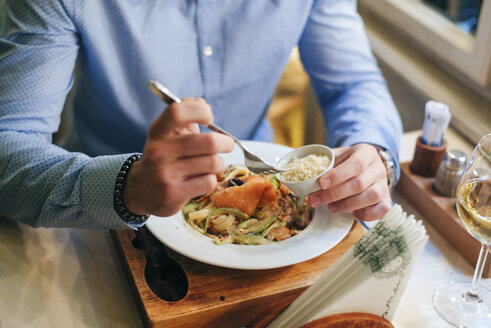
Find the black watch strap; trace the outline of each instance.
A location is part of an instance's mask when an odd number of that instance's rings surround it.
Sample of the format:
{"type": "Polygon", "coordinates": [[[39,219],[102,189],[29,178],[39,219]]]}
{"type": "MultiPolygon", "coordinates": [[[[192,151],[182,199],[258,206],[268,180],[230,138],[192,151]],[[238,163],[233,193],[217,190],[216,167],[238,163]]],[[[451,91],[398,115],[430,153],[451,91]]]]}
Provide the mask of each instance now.
{"type": "Polygon", "coordinates": [[[114,193],[114,206],[115,210],[124,222],[131,224],[141,225],[148,219],[149,215],[140,215],[132,213],[126,208],[123,199],[123,193],[126,183],[126,179],[131,168],[133,164],[141,158],[141,154],[134,154],[127,159],[123,164],[118,174],[115,186],[114,193]]]}

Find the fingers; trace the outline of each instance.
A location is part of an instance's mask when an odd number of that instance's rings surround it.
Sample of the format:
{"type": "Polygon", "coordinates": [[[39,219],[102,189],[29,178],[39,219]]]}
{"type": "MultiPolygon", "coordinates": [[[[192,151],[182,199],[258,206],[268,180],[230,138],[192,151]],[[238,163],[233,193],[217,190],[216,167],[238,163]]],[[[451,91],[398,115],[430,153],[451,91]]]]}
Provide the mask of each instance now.
{"type": "Polygon", "coordinates": [[[168,216],[178,212],[183,205],[191,198],[212,191],[217,182],[216,174],[220,173],[224,166],[223,161],[218,154],[232,151],[234,146],[233,138],[217,133],[199,133],[198,123],[207,125],[214,121],[210,106],[202,99],[186,98],[180,103],[173,103],[152,123],[143,150],[141,160],[135,163],[127,177],[126,187],[123,196],[125,205],[131,212],[139,214],[143,213],[161,216],[168,216]]]}
{"type": "Polygon", "coordinates": [[[309,197],[310,204],[315,207],[324,204],[329,204],[329,207],[332,212],[352,212],[355,217],[364,220],[372,220],[381,218],[391,207],[391,198],[389,189],[387,185],[387,174],[385,166],[379,156],[374,146],[367,144],[359,144],[351,147],[334,149],[336,157],[334,168],[329,171],[319,179],[319,184],[322,189],[309,197]]]}
{"type": "Polygon", "coordinates": [[[150,213],[159,216],[169,216],[179,212],[184,205],[192,198],[209,192],[215,188],[217,182],[217,178],[215,174],[206,174],[204,175],[196,176],[190,179],[183,181],[174,180],[170,183],[159,183],[154,185],[153,192],[153,196],[155,196],[155,200],[150,202],[141,200],[140,204],[146,204],[145,213],[150,213]]]}
{"type": "Polygon", "coordinates": [[[194,100],[198,102],[205,103],[206,103],[206,100],[205,99],[200,97],[201,98],[188,97],[186,98],[184,98],[183,101],[190,99],[188,100],[194,100]]]}
{"type": "Polygon", "coordinates": [[[161,191],[161,197],[166,200],[160,204],[161,206],[152,211],[158,214],[155,215],[164,216],[169,216],[179,212],[182,208],[190,199],[207,193],[214,189],[217,183],[217,178],[215,174],[206,174],[204,175],[196,176],[185,181],[183,181],[177,184],[168,184],[161,191]]]}
{"type": "Polygon", "coordinates": [[[340,158],[335,160],[335,166],[323,175],[319,180],[320,187],[323,189],[338,185],[345,182],[354,177],[361,175],[374,160],[379,159],[378,155],[373,146],[365,145],[373,149],[373,151],[365,149],[362,145],[358,145],[351,147],[353,149],[345,150],[340,156],[340,158]]]}
{"type": "Polygon", "coordinates": [[[158,213],[161,216],[168,216],[176,213],[192,198],[209,192],[215,188],[217,181],[216,174],[206,174],[204,175],[194,177],[185,181],[164,184],[160,190],[160,196],[163,201],[156,204],[160,206],[153,211],[158,213]]]}
{"type": "Polygon", "coordinates": [[[162,161],[169,162],[187,157],[208,155],[212,154],[225,153],[232,151],[234,146],[234,142],[232,138],[222,134],[211,132],[212,133],[196,134],[187,134],[174,137],[168,142],[163,142],[159,140],[146,145],[144,151],[144,158],[153,161],[162,161]]]}
{"type": "Polygon", "coordinates": [[[215,154],[215,155],[196,156],[187,158],[177,161],[167,163],[158,167],[158,172],[156,172],[156,179],[164,184],[180,184],[195,177],[210,174],[218,174],[223,170],[224,166],[223,160],[220,156],[215,154]]]}
{"type": "Polygon", "coordinates": [[[366,221],[370,221],[380,219],[392,208],[392,203],[390,197],[374,205],[353,211],[353,216],[360,220],[366,221]]]}
{"type": "Polygon", "coordinates": [[[194,166],[199,168],[197,175],[189,176],[188,168],[194,164],[192,159],[183,161],[184,165],[180,165],[178,162],[168,163],[146,163],[142,160],[133,164],[133,166],[127,177],[126,185],[123,197],[126,208],[133,213],[140,214],[153,214],[159,216],[168,216],[177,213],[183,205],[193,197],[210,192],[216,186],[217,180],[215,171],[219,168],[223,166],[223,162],[213,156],[208,156],[212,158],[201,158],[200,164],[194,166]],[[202,173],[210,170],[213,173],[202,173]]]}
{"type": "Polygon", "coordinates": [[[149,137],[154,138],[171,133],[175,133],[179,134],[179,129],[187,129],[189,125],[198,123],[206,126],[213,122],[213,114],[210,106],[201,98],[196,99],[192,98],[186,98],[180,103],[174,103],[168,106],[156,120],[152,124],[149,131],[149,137]]]}
{"type": "Polygon", "coordinates": [[[381,218],[390,207],[391,203],[390,194],[386,185],[381,182],[376,182],[361,193],[348,197],[335,202],[329,203],[329,209],[333,212],[351,212],[360,219],[365,220],[371,220],[381,218]]]}
{"type": "Polygon", "coordinates": [[[185,200],[187,201],[191,198],[208,193],[214,189],[217,183],[217,176],[214,174],[205,174],[207,175],[196,176],[189,179],[181,183],[180,187],[182,191],[185,195],[190,195],[190,197],[185,200]]]}
{"type": "Polygon", "coordinates": [[[374,162],[358,175],[356,175],[343,183],[335,184],[326,189],[316,193],[320,199],[322,203],[331,203],[354,195],[358,195],[368,189],[371,185],[380,180],[386,180],[385,169],[384,167],[377,167],[379,163],[374,162]]]}

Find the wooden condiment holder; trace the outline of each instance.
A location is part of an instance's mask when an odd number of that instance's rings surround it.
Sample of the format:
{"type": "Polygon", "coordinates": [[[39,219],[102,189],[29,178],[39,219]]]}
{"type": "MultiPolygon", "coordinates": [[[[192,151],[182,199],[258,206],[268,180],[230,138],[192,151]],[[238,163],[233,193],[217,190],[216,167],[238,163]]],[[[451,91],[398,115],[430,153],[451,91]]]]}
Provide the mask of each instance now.
{"type": "MultiPolygon", "coordinates": [[[[346,237],[337,245],[327,252],[313,259],[286,267],[264,270],[240,270],[223,268],[198,262],[167,249],[168,255],[178,262],[186,274],[189,285],[185,297],[178,301],[166,301],[158,297],[150,288],[145,279],[146,254],[155,254],[160,251],[143,249],[141,244],[135,243],[135,232],[131,230],[120,230],[111,232],[113,239],[141,317],[145,327],[259,327],[265,327],[285,308],[320,277],[333,263],[364,235],[364,230],[356,221],[346,237]]],[[[161,244],[144,243],[154,248],[166,248],[161,244]]]]}
{"type": "Polygon", "coordinates": [[[444,160],[446,152],[447,144],[446,140],[444,140],[441,146],[434,147],[424,144],[421,140],[421,136],[417,140],[414,154],[413,159],[409,166],[411,172],[421,176],[428,177],[435,177],[440,163],[444,160]]]}
{"type": "MultiPolygon", "coordinates": [[[[423,215],[424,219],[432,225],[440,234],[444,238],[465,258],[468,263],[475,267],[479,254],[481,244],[467,232],[458,215],[455,206],[455,197],[447,197],[439,195],[432,188],[434,177],[424,177],[413,173],[409,163],[401,163],[401,178],[395,189],[416,209],[423,215]]],[[[491,261],[487,260],[483,272],[483,277],[487,278],[491,276],[491,261]]]]}

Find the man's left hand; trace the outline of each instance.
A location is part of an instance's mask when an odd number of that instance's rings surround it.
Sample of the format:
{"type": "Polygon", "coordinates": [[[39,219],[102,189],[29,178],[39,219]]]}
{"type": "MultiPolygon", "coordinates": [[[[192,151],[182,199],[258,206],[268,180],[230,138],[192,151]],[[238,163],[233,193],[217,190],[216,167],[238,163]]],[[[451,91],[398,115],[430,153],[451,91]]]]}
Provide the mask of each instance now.
{"type": "Polygon", "coordinates": [[[378,153],[377,149],[372,144],[358,144],[350,147],[334,148],[335,158],[335,162],[334,167],[318,179],[321,190],[311,194],[309,197],[310,204],[315,207],[325,204],[329,204],[329,209],[333,212],[353,212],[353,216],[358,219],[370,221],[382,218],[384,214],[389,211],[392,205],[391,197],[387,181],[387,170],[378,153]]]}

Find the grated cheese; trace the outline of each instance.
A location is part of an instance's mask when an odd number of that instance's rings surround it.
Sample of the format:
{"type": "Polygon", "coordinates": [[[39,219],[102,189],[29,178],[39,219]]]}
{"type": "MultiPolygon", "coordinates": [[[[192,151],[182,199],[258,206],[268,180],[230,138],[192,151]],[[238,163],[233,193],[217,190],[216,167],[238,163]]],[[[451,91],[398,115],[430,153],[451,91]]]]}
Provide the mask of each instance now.
{"type": "Polygon", "coordinates": [[[314,153],[301,158],[294,157],[290,162],[282,168],[291,170],[284,172],[280,174],[280,177],[286,181],[291,182],[298,182],[310,179],[315,177],[324,171],[330,164],[330,160],[328,156],[320,153],[314,153]]]}

